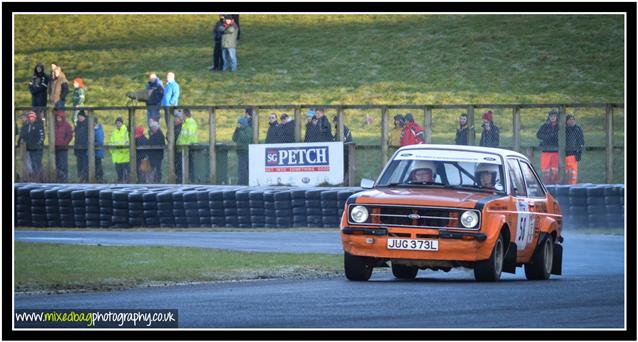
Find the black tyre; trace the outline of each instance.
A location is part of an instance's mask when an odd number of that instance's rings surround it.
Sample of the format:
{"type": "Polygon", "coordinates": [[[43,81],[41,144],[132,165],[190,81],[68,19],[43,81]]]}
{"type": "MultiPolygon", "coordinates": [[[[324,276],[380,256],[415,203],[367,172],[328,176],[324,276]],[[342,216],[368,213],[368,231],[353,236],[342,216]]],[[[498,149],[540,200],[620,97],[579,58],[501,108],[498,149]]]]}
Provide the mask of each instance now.
{"type": "Polygon", "coordinates": [[[554,243],[551,235],[546,235],[541,244],[536,247],[530,263],[524,265],[526,278],[529,280],[547,280],[550,276],[553,263],[553,257],[554,243]]]}
{"type": "Polygon", "coordinates": [[[347,279],[353,281],[367,281],[370,279],[373,269],[372,261],[370,258],[352,255],[344,251],[344,268],[345,274],[347,279]]]}
{"type": "Polygon", "coordinates": [[[500,234],[496,241],[493,249],[489,259],[477,262],[476,263],[474,269],[474,276],[477,281],[498,281],[501,275],[504,257],[504,245],[503,238],[500,234]]]}
{"type": "Polygon", "coordinates": [[[392,263],[392,272],[395,277],[399,279],[415,279],[418,272],[418,267],[405,265],[397,264],[392,263]]]}

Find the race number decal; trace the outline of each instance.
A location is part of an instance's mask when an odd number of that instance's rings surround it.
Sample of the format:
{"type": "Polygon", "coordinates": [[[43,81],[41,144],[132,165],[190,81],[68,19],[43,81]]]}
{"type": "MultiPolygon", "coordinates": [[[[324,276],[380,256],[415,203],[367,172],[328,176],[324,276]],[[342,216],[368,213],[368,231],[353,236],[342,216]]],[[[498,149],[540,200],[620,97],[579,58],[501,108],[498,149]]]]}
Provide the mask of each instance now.
{"type": "Polygon", "coordinates": [[[530,213],[527,202],[523,201],[517,201],[518,220],[517,225],[517,234],[516,238],[517,250],[522,250],[526,248],[528,244],[530,244],[533,238],[533,225],[534,219],[530,213]]]}

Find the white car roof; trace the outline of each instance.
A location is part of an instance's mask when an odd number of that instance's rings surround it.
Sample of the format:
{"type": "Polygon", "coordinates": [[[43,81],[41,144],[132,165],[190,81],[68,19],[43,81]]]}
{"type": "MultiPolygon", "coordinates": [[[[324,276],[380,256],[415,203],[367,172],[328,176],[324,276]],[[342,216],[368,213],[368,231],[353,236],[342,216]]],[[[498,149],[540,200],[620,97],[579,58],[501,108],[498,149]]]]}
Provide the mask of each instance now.
{"type": "Polygon", "coordinates": [[[401,151],[412,150],[429,150],[433,149],[442,150],[450,150],[474,152],[484,152],[498,154],[504,158],[509,157],[517,157],[527,161],[530,160],[524,155],[515,151],[505,149],[488,147],[476,146],[458,145],[436,144],[416,144],[412,145],[404,146],[398,149],[396,153],[401,151]]]}

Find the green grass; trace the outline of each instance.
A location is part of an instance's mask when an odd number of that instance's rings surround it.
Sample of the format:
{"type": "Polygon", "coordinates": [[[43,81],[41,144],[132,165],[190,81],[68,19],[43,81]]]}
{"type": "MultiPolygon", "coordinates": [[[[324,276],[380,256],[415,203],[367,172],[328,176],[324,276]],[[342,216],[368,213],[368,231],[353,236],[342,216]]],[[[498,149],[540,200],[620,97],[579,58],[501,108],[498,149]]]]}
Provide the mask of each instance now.
{"type": "MultiPolygon", "coordinates": [[[[86,106],[124,106],[127,102],[124,93],[143,87],[149,72],[157,72],[164,80],[166,71],[175,71],[182,90],[181,105],[368,104],[562,103],[624,102],[623,52],[624,38],[623,17],[619,15],[241,15],[242,38],[238,46],[239,71],[233,74],[207,72],[212,53],[211,31],[216,15],[173,15],[15,15],[15,106],[30,106],[30,95],[25,86],[36,63],[56,61],[63,67],[68,78],[82,77],[88,85],[86,106]],[[51,17],[56,19],[57,25],[49,25],[51,17]],[[46,45],[37,37],[47,37],[46,45]]],[[[380,111],[347,110],[345,119],[357,144],[380,144],[380,111]],[[365,122],[366,114],[374,119],[369,127],[365,122]]],[[[586,145],[604,146],[603,109],[569,109],[585,131],[586,145]]],[[[459,110],[433,110],[433,143],[452,143],[459,110]]],[[[523,109],[521,134],[523,146],[537,146],[536,130],[546,117],[546,109],[523,109]]],[[[217,117],[217,141],[228,144],[241,111],[219,110],[217,117]]],[[[375,177],[381,167],[379,154],[371,151],[362,156],[357,177],[375,177]]],[[[496,123],[500,126],[502,145],[512,144],[511,110],[493,110],[496,123]]],[[[104,125],[107,143],[116,117],[127,113],[101,111],[96,114],[104,125]]],[[[615,114],[614,142],[622,145],[624,137],[624,112],[618,109],[615,114]]],[[[207,114],[202,110],[193,113],[200,126],[199,142],[207,143],[207,114]]],[[[582,182],[604,182],[604,173],[587,167],[582,182]]],[[[259,129],[262,142],[266,134],[268,109],[263,109],[259,129]]],[[[616,182],[624,181],[623,167],[615,167],[616,182]]],[[[602,155],[591,154],[592,165],[605,163],[602,155]]],[[[112,165],[105,159],[106,176],[113,176],[112,165]]],[[[145,122],[145,113],[137,111],[137,123],[145,122]]],[[[423,112],[412,110],[416,120],[422,122],[423,112]]],[[[475,111],[477,128],[483,108],[475,111]]],[[[230,153],[229,166],[234,167],[234,153],[230,153]]],[[[405,109],[390,112],[405,114],[405,109]]]]}
{"type": "Polygon", "coordinates": [[[15,284],[17,292],[32,291],[88,290],[105,290],[157,284],[169,284],[185,282],[195,282],[320,276],[336,274],[342,270],[342,257],[338,255],[277,253],[254,253],[195,248],[173,247],[149,247],[85,246],[15,242],[15,284]]]}

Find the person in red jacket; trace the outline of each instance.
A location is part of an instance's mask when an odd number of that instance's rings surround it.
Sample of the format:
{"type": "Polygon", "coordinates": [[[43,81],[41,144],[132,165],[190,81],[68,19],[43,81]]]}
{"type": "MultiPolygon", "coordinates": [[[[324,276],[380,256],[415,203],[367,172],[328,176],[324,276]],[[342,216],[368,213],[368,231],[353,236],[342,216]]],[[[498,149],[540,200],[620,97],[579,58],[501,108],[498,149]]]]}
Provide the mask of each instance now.
{"type": "Polygon", "coordinates": [[[68,175],[68,146],[73,137],[73,129],[69,122],[67,122],[63,111],[56,112],[55,135],[55,158],[57,173],[57,182],[66,182],[68,175]]]}
{"type": "Polygon", "coordinates": [[[422,128],[415,122],[412,113],[407,113],[405,117],[405,126],[402,133],[401,138],[401,146],[404,146],[424,143],[424,133],[422,128]]]}

